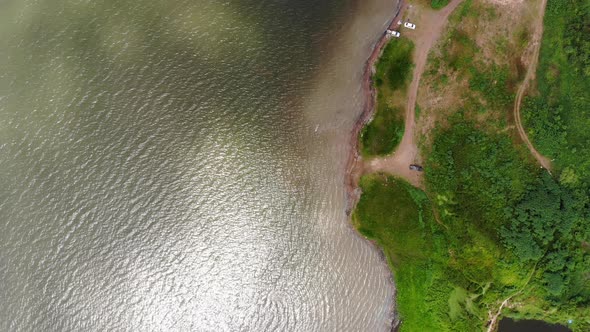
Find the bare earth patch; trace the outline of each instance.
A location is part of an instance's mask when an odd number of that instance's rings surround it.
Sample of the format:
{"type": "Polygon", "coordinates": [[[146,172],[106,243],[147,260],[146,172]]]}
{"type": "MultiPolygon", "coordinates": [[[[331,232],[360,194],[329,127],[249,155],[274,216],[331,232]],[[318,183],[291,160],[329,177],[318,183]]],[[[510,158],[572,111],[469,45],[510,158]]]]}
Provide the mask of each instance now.
{"type": "MultiPolygon", "coordinates": [[[[462,0],[452,0],[446,7],[439,11],[433,10],[421,4],[404,5],[403,20],[415,23],[417,27],[414,31],[396,25],[402,20],[397,19],[391,24],[393,29],[401,29],[402,34],[412,40],[415,44],[413,77],[405,96],[396,96],[405,101],[405,129],[403,137],[395,152],[389,156],[373,158],[364,161],[357,157],[352,168],[350,185],[356,183],[361,175],[373,172],[386,172],[402,178],[418,188],[424,188],[423,173],[408,169],[410,164],[421,164],[423,160],[418,145],[428,147],[430,143],[430,132],[436,125],[444,125],[446,118],[464,106],[468,98],[474,98],[485,106],[484,98],[477,98],[477,93],[470,93],[469,80],[450,69],[440,65],[444,52],[448,52],[452,40],[450,32],[457,28],[465,35],[473,38],[472,42],[476,47],[473,58],[485,64],[503,66],[508,65],[524,79],[517,102],[519,106],[528,81],[534,73],[538,48],[535,43],[540,39],[539,25],[543,23],[538,14],[544,10],[544,0],[532,4],[521,0],[473,0],[471,6],[477,6],[473,13],[485,13],[481,15],[464,14],[461,18],[451,17],[451,13],[461,4],[462,0]],[[416,116],[416,104],[420,105],[420,116],[416,116]],[[445,28],[450,17],[449,30],[445,28]]],[[[516,128],[525,143],[529,140],[520,130],[520,115],[515,105],[514,114],[509,115],[496,112],[485,112],[468,115],[483,124],[491,120],[514,119],[514,127],[510,122],[506,128],[516,128]]],[[[537,153],[529,142],[527,146],[545,168],[547,164],[541,155],[537,153]]]]}
{"type": "Polygon", "coordinates": [[[550,162],[536,151],[528,139],[520,120],[520,103],[530,81],[534,79],[542,30],[542,19],[546,0],[541,0],[525,2],[521,0],[472,0],[473,13],[485,13],[481,15],[471,15],[468,11],[460,18],[452,16],[446,33],[432,50],[423,83],[419,88],[418,103],[422,108],[417,124],[417,130],[422,136],[421,143],[427,147],[431,144],[429,134],[436,125],[445,125],[445,119],[455,112],[463,108],[468,98],[473,98],[485,108],[485,101],[477,97],[477,93],[470,91],[469,82],[465,77],[460,77],[452,69],[441,65],[448,53],[465,51],[454,49],[452,31],[456,30],[468,37],[477,47],[472,59],[488,65],[508,66],[517,78],[513,88],[516,95],[514,109],[510,113],[494,112],[475,113],[468,116],[483,124],[489,121],[507,121],[506,128],[514,128],[531,153],[544,168],[550,169],[550,162]]]}
{"type": "Polygon", "coordinates": [[[412,39],[415,45],[414,62],[415,66],[412,79],[408,91],[405,116],[405,131],[401,142],[395,152],[390,156],[368,160],[364,164],[364,172],[386,172],[402,178],[417,187],[424,188],[423,179],[423,173],[408,169],[410,164],[423,162],[417,145],[415,113],[416,102],[420,80],[425,68],[430,49],[436,43],[444,28],[449,16],[462,0],[452,0],[446,7],[439,11],[411,5],[406,13],[406,21],[416,22],[417,28],[413,30],[404,29],[402,33],[412,39]]]}

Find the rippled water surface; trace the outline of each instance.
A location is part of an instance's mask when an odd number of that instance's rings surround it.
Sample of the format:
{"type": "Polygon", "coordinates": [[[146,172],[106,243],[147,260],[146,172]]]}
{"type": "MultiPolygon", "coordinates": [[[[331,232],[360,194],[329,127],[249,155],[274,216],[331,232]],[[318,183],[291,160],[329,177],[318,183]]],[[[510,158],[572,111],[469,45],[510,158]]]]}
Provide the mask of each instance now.
{"type": "Polygon", "coordinates": [[[363,63],[395,7],[393,0],[289,0],[133,0],[101,1],[79,0],[0,0],[0,325],[0,331],[373,331],[387,330],[391,320],[393,288],[387,269],[376,250],[352,231],[345,214],[344,171],[349,133],[364,101],[359,87],[363,63]]]}

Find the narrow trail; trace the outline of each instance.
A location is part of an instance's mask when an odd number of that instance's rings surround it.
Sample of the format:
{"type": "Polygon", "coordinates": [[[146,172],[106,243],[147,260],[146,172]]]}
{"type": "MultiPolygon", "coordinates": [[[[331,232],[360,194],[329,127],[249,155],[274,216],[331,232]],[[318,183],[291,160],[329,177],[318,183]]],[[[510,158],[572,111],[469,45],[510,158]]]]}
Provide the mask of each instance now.
{"type": "Polygon", "coordinates": [[[531,280],[536,270],[537,265],[535,264],[526,281],[524,285],[517,291],[511,295],[506,298],[500,305],[498,309],[494,315],[491,311],[488,312],[489,318],[487,325],[487,332],[492,332],[496,331],[497,326],[498,322],[498,319],[501,315],[503,309],[509,302],[512,298],[524,291],[524,290],[531,280]]]}
{"type": "MultiPolygon", "coordinates": [[[[537,16],[537,22],[535,22],[535,30],[532,42],[533,47],[529,65],[523,81],[518,89],[514,103],[514,118],[520,137],[524,142],[533,156],[539,163],[544,168],[551,174],[551,161],[536,150],[525,131],[520,116],[520,106],[522,103],[522,99],[530,81],[535,79],[535,73],[537,69],[537,64],[539,60],[539,52],[541,49],[541,40],[543,36],[543,18],[545,15],[545,7],[547,4],[547,0],[541,0],[539,7],[539,12],[537,16]]],[[[491,332],[495,331],[498,323],[498,319],[502,313],[502,309],[507,305],[511,299],[523,290],[521,290],[511,295],[503,301],[494,315],[490,314],[490,319],[488,322],[488,327],[487,332],[491,332]]],[[[523,288],[528,284],[535,270],[535,266],[523,288]]]]}
{"type": "Polygon", "coordinates": [[[421,77],[425,69],[429,51],[433,47],[440,36],[447,22],[449,16],[463,0],[452,0],[446,7],[441,10],[437,11],[429,9],[423,11],[419,17],[419,24],[414,32],[407,29],[403,29],[402,34],[408,34],[415,44],[414,63],[413,77],[408,90],[408,97],[405,115],[405,129],[403,137],[395,152],[390,156],[368,160],[364,164],[363,173],[380,172],[386,172],[402,178],[418,188],[424,188],[423,181],[423,173],[410,170],[409,165],[413,163],[420,163],[421,159],[415,136],[415,111],[417,95],[421,77]]]}
{"type": "Polygon", "coordinates": [[[529,139],[527,134],[522,124],[521,115],[521,107],[522,99],[526,91],[530,81],[534,80],[537,67],[543,31],[543,19],[547,0],[542,0],[539,8],[539,12],[537,16],[537,22],[535,22],[535,30],[532,37],[532,53],[530,57],[530,62],[524,79],[517,92],[513,111],[515,122],[519,135],[526,145],[530,152],[543,168],[545,168],[551,175],[551,161],[546,157],[540,154],[534,147],[529,139]]]}
{"type": "Polygon", "coordinates": [[[488,327],[487,332],[491,332],[495,331],[498,319],[501,313],[503,308],[507,305],[509,301],[514,295],[512,295],[504,300],[501,304],[496,313],[490,318],[488,327]]]}

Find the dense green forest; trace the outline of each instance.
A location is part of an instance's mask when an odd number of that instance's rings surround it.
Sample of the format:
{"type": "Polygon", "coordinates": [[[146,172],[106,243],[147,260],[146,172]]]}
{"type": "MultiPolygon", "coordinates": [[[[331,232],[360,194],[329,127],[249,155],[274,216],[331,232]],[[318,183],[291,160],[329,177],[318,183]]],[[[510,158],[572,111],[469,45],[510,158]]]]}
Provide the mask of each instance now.
{"type": "Polygon", "coordinates": [[[554,159],[554,164],[563,175],[562,181],[569,186],[587,186],[590,182],[590,110],[590,0],[548,0],[544,23],[544,33],[537,76],[537,92],[533,92],[527,99],[523,112],[525,123],[533,143],[541,153],[554,159]]]}
{"type": "MultiPolygon", "coordinates": [[[[590,39],[590,2],[583,0],[549,0],[537,79],[538,92],[529,94],[524,108],[525,124],[538,150],[554,159],[555,170],[552,175],[540,168],[514,133],[504,130],[510,119],[503,116],[493,116],[482,122],[477,117],[483,114],[509,114],[522,73],[505,65],[481,62],[475,55],[479,52],[473,39],[459,28],[451,30],[440,56],[432,58],[435,68],[444,68],[470,85],[464,93],[462,106],[432,131],[430,145],[422,147],[425,163],[425,193],[400,180],[384,174],[363,176],[360,183],[363,193],[353,216],[354,224],[362,234],[376,242],[383,248],[396,280],[398,310],[402,320],[401,331],[483,331],[490,314],[496,312],[503,301],[509,299],[509,305],[503,308],[503,315],[518,318],[538,319],[567,325],[575,331],[590,331],[590,130],[590,39]]],[[[474,14],[471,0],[458,9],[455,20],[474,14]]]]}
{"type": "Polygon", "coordinates": [[[405,38],[390,40],[384,49],[376,65],[376,71],[373,77],[375,87],[377,91],[377,108],[373,119],[363,130],[361,134],[361,144],[362,154],[366,157],[381,155],[386,155],[392,152],[401,140],[404,130],[404,109],[398,105],[392,105],[391,100],[395,92],[404,92],[411,74],[412,68],[412,57],[414,46],[412,42],[405,38]]]}
{"type": "Polygon", "coordinates": [[[456,263],[463,271],[465,279],[455,281],[462,287],[470,291],[489,284],[488,295],[481,297],[480,303],[486,306],[500,299],[513,295],[515,301],[522,301],[523,306],[514,308],[513,316],[541,319],[561,323],[573,319],[579,331],[590,329],[590,257],[587,252],[590,238],[590,214],[587,190],[573,190],[561,185],[546,172],[538,168],[515,147],[507,134],[483,131],[459,112],[453,118],[448,129],[439,129],[426,168],[427,191],[431,194],[442,224],[447,225],[449,246],[455,254],[456,263]]]}
{"type": "Polygon", "coordinates": [[[507,310],[511,316],[535,318],[563,324],[572,319],[571,327],[578,331],[590,330],[590,263],[588,251],[590,237],[588,200],[586,192],[574,191],[562,186],[549,175],[535,166],[516,149],[508,135],[484,132],[460,112],[452,117],[450,127],[436,129],[435,142],[426,165],[427,192],[423,192],[398,179],[381,174],[366,176],[360,181],[363,193],[353,217],[355,225],[363,235],[376,241],[383,249],[394,272],[398,291],[398,309],[403,321],[401,331],[475,331],[483,329],[489,312],[494,312],[506,297],[519,304],[507,310]]]}

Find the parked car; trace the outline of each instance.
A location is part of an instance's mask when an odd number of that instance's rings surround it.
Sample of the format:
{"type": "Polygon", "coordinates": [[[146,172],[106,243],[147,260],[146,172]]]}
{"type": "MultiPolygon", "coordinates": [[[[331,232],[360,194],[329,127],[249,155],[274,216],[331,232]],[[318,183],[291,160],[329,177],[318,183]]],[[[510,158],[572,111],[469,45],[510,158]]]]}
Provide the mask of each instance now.
{"type": "Polygon", "coordinates": [[[422,172],[423,171],[423,167],[419,165],[415,164],[410,164],[409,167],[410,171],[411,170],[422,172]]]}
{"type": "Polygon", "coordinates": [[[392,36],[398,38],[400,37],[400,33],[398,31],[388,30],[387,29],[387,34],[392,36]]]}
{"type": "Polygon", "coordinates": [[[404,24],[404,28],[405,26],[406,28],[414,30],[416,28],[415,24],[409,22],[405,22],[404,24]]]}

